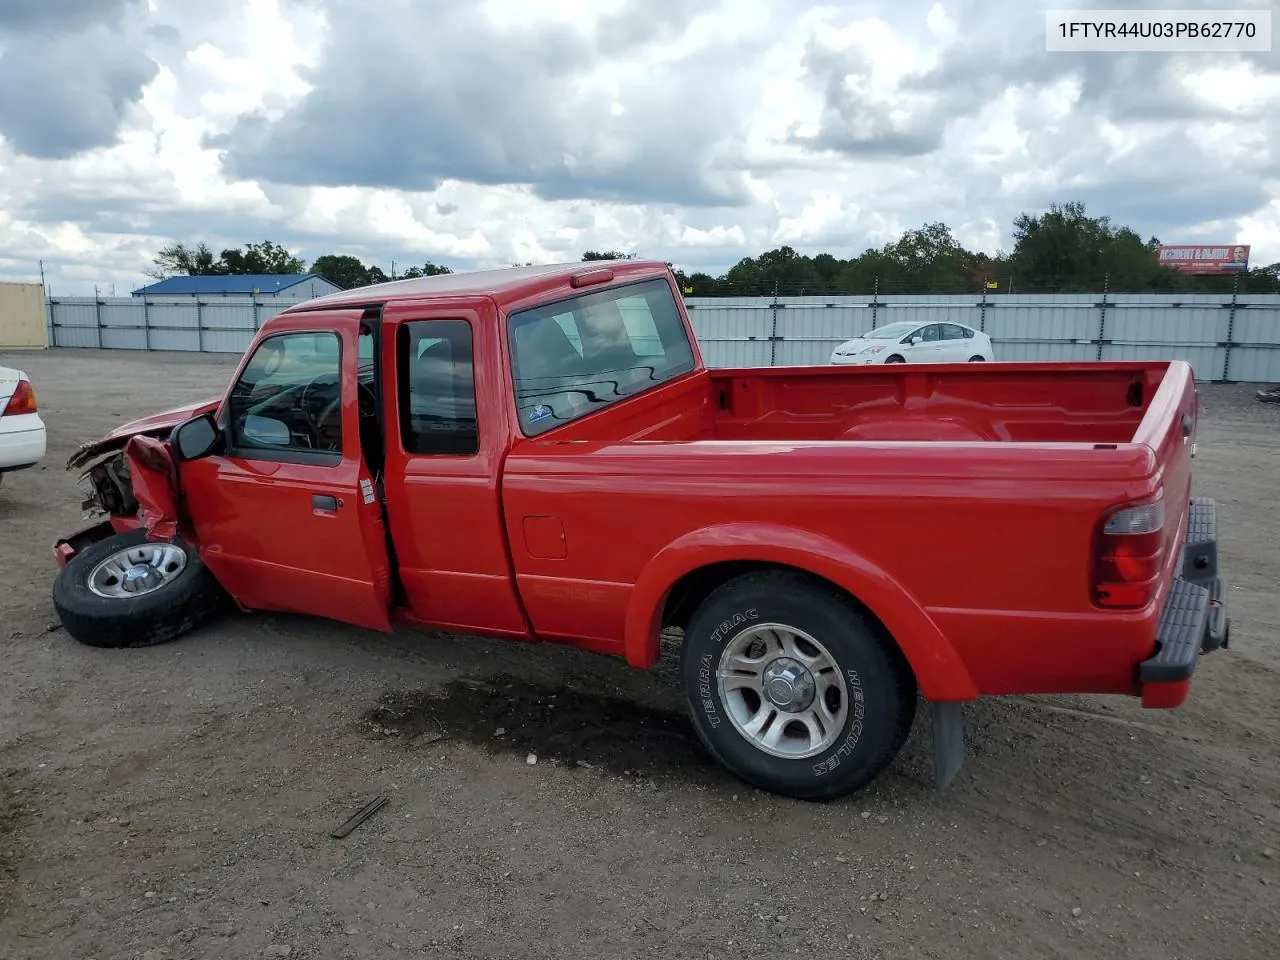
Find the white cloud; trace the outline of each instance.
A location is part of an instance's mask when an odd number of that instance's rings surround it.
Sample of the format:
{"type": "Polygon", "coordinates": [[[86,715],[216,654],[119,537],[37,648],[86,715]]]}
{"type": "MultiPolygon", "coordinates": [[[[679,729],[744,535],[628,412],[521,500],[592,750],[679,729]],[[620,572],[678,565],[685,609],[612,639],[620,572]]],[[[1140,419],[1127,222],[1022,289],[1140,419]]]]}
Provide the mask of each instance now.
{"type": "MultiPolygon", "coordinates": [[[[586,249],[622,249],[713,272],[777,245],[849,257],[923,223],[942,220],[963,242],[991,253],[1007,247],[1016,214],[1083,197],[1092,211],[1162,239],[1252,243],[1255,264],[1280,261],[1280,75],[1273,60],[1227,56],[1091,60],[1043,53],[1041,5],[1001,0],[922,4],[786,0],[547,0],[438,0],[428,18],[405,0],[230,0],[208,7],[175,0],[66,3],[66,21],[41,20],[37,27],[78,58],[111,47],[76,78],[79,93],[114,110],[116,128],[59,114],[43,129],[0,113],[0,279],[33,279],[42,260],[56,293],[139,285],[154,253],[172,239],[231,247],[269,237],[311,258],[330,252],[351,253],[384,266],[436,260],[461,268],[576,258],[586,249]]],[[[32,29],[38,4],[1,21],[0,70],[32,29]]]]}

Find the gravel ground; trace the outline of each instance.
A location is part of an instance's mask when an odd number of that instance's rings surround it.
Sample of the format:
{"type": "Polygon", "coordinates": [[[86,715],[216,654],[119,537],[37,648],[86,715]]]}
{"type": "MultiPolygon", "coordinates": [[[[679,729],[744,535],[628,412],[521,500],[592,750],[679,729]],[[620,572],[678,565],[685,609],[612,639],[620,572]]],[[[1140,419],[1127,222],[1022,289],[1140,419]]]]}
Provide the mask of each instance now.
{"type": "Polygon", "coordinates": [[[235,358],[64,350],[0,357],[32,374],[51,438],[45,467],[6,477],[0,488],[0,958],[445,958],[758,957],[819,954],[855,958],[1267,958],[1280,950],[1280,652],[1278,645],[1280,407],[1252,402],[1252,385],[1205,386],[1196,487],[1218,499],[1224,565],[1233,584],[1233,647],[1201,662],[1189,702],[1176,711],[1145,711],[1127,698],[1041,697],[984,700],[968,709],[969,758],[945,796],[932,792],[927,713],[923,712],[901,757],[871,790],[842,802],[816,806],[757,793],[720,772],[691,740],[669,671],[631,672],[623,663],[571,650],[431,634],[385,636],[302,618],[239,615],[171,644],[144,650],[104,651],[78,645],[59,629],[50,602],[52,539],[80,522],[75,476],[60,467],[75,446],[125,419],[221,392],[235,358]],[[378,793],[390,803],[343,841],[327,834],[378,793]]]}

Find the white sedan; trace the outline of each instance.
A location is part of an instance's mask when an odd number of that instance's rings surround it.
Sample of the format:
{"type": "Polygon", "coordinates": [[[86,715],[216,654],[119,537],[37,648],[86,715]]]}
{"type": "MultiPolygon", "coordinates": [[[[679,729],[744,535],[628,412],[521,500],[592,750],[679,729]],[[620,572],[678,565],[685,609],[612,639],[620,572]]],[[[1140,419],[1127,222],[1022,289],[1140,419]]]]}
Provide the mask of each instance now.
{"type": "Polygon", "coordinates": [[[964,325],[955,323],[919,323],[895,322],[868,331],[860,337],[848,340],[836,347],[830,358],[830,364],[943,363],[994,361],[993,343],[986,334],[964,325]]]}
{"type": "Polygon", "coordinates": [[[43,459],[46,451],[46,427],[38,414],[34,390],[26,374],[22,371],[0,366],[0,481],[5,473],[35,466],[43,459]]]}

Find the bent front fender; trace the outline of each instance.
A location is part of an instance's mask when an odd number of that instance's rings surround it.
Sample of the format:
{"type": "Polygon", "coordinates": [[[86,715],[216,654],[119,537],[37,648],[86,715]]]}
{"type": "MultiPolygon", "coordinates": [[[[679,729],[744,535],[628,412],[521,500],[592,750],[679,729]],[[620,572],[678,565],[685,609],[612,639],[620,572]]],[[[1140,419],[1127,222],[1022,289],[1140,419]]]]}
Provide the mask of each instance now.
{"type": "Polygon", "coordinates": [[[700,529],[679,538],[654,556],[643,571],[632,592],[625,620],[625,654],[632,667],[648,668],[658,663],[661,612],[672,587],[684,576],[700,568],[721,562],[754,561],[794,567],[830,581],[845,589],[878,618],[898,644],[912,668],[922,693],[931,701],[973,700],[980,694],[963,660],[922,607],[901,584],[845,545],[824,536],[798,529],[767,523],[734,523],[700,529]]]}
{"type": "Polygon", "coordinates": [[[125,449],[134,496],[139,506],[138,512],[142,525],[146,528],[148,540],[171,541],[177,536],[179,521],[177,503],[178,480],[176,466],[166,441],[143,435],[131,437],[125,449]]]}

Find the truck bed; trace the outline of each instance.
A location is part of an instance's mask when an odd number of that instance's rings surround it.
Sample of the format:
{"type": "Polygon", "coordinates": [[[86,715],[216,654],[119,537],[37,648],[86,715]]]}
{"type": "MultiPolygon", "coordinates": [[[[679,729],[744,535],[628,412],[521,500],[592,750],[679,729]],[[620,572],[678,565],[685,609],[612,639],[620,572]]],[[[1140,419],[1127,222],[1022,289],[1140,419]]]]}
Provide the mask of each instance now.
{"type": "Polygon", "coordinates": [[[918,366],[749,368],[706,370],[556,431],[556,439],[593,442],[657,441],[812,442],[816,441],[1121,444],[1134,442],[1170,367],[1167,361],[1102,363],[970,364],[918,366]]]}
{"type": "MultiPolygon", "coordinates": [[[[875,570],[871,580],[850,592],[867,600],[887,583],[921,619],[902,631],[935,630],[952,644],[981,692],[1133,692],[1130,666],[1151,653],[1162,594],[1146,610],[1102,610],[1090,601],[1091,560],[1099,518],[1107,509],[1163,491],[1169,542],[1180,542],[1188,509],[1196,395],[1187,364],[1153,363],[1003,365],[849,370],[840,368],[721,370],[699,374],[560,429],[552,436],[516,445],[505,464],[502,495],[512,544],[522,544],[552,516],[556,540],[515,550],[515,567],[526,609],[545,632],[605,650],[627,631],[620,612],[644,573],[673,544],[732,541],[738,558],[778,559],[754,544],[775,535],[823,544],[812,550],[844,558],[844,570],[875,570]]],[[[1172,550],[1161,577],[1170,582],[1177,554],[1172,550]]]]}
{"type": "Polygon", "coordinates": [[[1161,364],[1063,364],[1047,370],[1045,365],[949,365],[926,369],[896,365],[850,371],[846,368],[762,369],[713,371],[710,381],[713,438],[731,440],[1005,441],[1014,442],[1126,443],[1132,441],[1168,366],[1161,364]]]}

